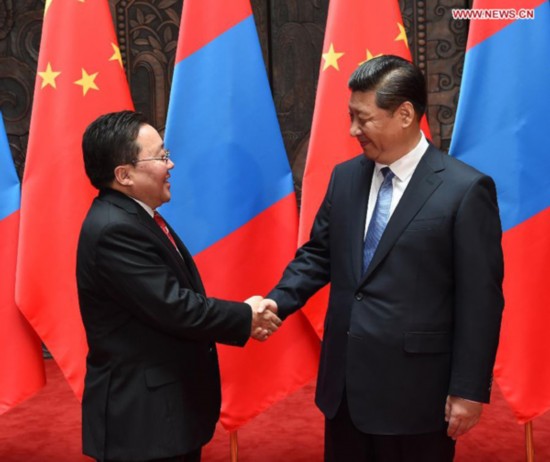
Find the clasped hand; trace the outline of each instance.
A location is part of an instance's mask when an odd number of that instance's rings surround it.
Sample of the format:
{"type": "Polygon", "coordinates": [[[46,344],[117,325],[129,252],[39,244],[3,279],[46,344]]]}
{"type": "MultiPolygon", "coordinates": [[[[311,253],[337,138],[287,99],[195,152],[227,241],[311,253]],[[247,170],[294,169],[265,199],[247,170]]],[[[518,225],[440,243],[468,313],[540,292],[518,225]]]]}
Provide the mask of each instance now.
{"type": "Polygon", "coordinates": [[[251,306],[252,312],[251,337],[260,341],[265,341],[278,329],[282,322],[277,315],[277,305],[275,301],[270,299],[265,299],[260,296],[254,296],[244,301],[251,306]]]}

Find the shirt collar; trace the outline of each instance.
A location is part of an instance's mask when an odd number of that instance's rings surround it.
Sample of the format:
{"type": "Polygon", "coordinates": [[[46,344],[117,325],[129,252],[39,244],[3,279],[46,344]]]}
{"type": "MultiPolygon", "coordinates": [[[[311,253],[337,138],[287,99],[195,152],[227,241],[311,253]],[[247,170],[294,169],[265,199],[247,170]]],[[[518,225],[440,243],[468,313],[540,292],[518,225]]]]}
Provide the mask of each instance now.
{"type": "MultiPolygon", "coordinates": [[[[420,131],[421,135],[420,139],[417,145],[409,152],[394,162],[389,166],[397,179],[401,181],[407,181],[412,175],[416,167],[429,146],[429,144],[425,136],[422,131],[420,131]]],[[[387,165],[376,163],[375,167],[377,175],[380,172],[381,168],[386,167],[387,165]]]]}
{"type": "Polygon", "coordinates": [[[145,211],[153,218],[154,216],[154,212],[152,208],[143,202],[137,199],[130,196],[128,196],[136,202],[141,206],[142,206],[145,211]]]}

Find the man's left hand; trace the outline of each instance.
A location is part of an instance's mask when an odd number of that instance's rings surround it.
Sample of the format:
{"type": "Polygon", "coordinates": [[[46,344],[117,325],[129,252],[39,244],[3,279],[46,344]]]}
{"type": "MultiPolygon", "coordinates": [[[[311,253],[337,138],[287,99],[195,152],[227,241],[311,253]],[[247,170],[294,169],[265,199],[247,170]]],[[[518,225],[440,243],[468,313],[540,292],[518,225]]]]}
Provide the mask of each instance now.
{"type": "Polygon", "coordinates": [[[448,424],[448,428],[447,432],[450,437],[456,440],[460,436],[466,433],[478,423],[481,416],[483,404],[481,403],[454,396],[448,396],[447,398],[445,410],[445,419],[448,424]]]}

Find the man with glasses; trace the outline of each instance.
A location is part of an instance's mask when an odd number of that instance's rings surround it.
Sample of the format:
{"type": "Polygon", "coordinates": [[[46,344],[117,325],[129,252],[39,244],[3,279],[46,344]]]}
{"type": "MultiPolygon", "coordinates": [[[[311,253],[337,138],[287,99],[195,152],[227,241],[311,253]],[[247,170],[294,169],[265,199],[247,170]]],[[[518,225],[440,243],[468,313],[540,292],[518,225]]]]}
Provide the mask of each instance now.
{"type": "Polygon", "coordinates": [[[77,254],[77,279],[80,308],[89,346],[83,403],[83,452],[99,461],[199,461],[202,446],[211,439],[220,410],[220,381],[215,342],[241,346],[252,336],[263,341],[278,328],[280,321],[273,312],[257,313],[260,297],[253,297],[244,303],[207,298],[199,275],[191,256],[179,238],[155,210],[170,199],[170,171],[174,166],[159,134],[138,112],[122,111],[101,116],[86,129],[83,139],[84,166],[90,181],[99,191],[82,226],[77,254]]]}

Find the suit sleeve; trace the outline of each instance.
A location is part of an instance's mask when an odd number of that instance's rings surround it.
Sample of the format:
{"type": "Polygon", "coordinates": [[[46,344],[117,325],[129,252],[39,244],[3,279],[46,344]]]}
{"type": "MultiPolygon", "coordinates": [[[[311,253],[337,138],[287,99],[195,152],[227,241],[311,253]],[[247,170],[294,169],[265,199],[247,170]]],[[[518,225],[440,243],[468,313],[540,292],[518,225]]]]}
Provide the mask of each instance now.
{"type": "Polygon", "coordinates": [[[207,340],[244,346],[250,334],[252,314],[249,305],[206,297],[182,286],[173,270],[163,261],[153,240],[138,227],[118,223],[107,226],[100,237],[96,251],[96,267],[102,286],[109,296],[130,313],[149,325],[173,335],[186,339],[199,340],[207,340]]]}
{"type": "Polygon", "coordinates": [[[501,244],[501,229],[494,182],[486,175],[474,181],[464,196],[457,212],[454,230],[454,248],[455,296],[453,356],[449,394],[480,402],[488,402],[492,383],[492,373],[498,342],[502,312],[504,303],[502,290],[503,272],[503,258],[501,244]]]}
{"type": "Polygon", "coordinates": [[[309,241],[302,245],[298,250],[293,261],[287,266],[279,283],[266,297],[276,300],[279,308],[278,314],[282,320],[301,308],[313,294],[328,283],[330,279],[330,220],[332,204],[332,198],[335,181],[335,172],[333,172],[326,195],[316,215],[312,228],[309,241]]]}

